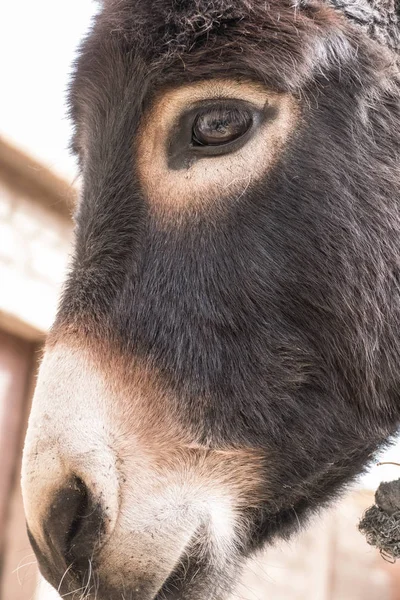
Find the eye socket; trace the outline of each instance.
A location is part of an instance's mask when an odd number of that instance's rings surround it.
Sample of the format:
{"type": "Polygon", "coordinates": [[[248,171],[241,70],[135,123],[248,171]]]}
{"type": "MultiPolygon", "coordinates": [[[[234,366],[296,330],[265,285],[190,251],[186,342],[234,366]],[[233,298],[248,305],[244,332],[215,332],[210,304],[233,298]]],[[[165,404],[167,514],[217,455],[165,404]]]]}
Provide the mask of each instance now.
{"type": "Polygon", "coordinates": [[[216,107],[197,115],[195,120],[192,132],[192,142],[194,146],[218,146],[229,143],[240,138],[251,128],[253,121],[251,114],[247,111],[231,108],[216,107]]]}
{"type": "Polygon", "coordinates": [[[264,107],[260,108],[249,102],[235,98],[227,99],[210,99],[197,102],[179,116],[174,124],[169,137],[166,141],[168,167],[173,170],[188,169],[197,161],[214,158],[239,151],[252,137],[264,122],[274,120],[277,115],[277,108],[265,102],[264,107]]]}

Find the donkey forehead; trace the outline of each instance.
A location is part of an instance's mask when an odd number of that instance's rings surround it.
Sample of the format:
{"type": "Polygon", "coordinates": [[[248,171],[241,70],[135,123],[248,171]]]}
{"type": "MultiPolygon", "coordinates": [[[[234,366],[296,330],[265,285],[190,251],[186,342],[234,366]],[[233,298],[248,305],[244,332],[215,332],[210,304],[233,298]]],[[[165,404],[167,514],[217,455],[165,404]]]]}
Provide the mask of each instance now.
{"type": "MultiPolygon", "coordinates": [[[[91,104],[96,98],[96,93],[112,87],[112,93],[108,94],[109,103],[114,101],[121,89],[129,85],[134,94],[128,95],[131,110],[150,89],[163,83],[176,85],[217,76],[243,76],[266,83],[271,89],[283,91],[299,89],[323,65],[349,58],[351,51],[347,37],[348,25],[340,13],[322,2],[299,9],[289,0],[274,0],[270,2],[251,2],[246,0],[209,2],[198,0],[191,2],[122,0],[118,1],[108,0],[97,18],[93,29],[82,48],[75,79],[71,91],[71,101],[73,116],[77,111],[77,105],[82,101],[91,104]]],[[[107,98],[103,92],[102,101],[107,98]]]]}

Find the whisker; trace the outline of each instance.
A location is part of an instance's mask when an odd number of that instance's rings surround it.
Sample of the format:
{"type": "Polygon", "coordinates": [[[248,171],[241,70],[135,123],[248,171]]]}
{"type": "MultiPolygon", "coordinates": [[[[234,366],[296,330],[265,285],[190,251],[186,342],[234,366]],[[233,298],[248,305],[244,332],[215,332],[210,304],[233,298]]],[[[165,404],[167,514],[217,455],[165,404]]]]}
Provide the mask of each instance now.
{"type": "Polygon", "coordinates": [[[12,571],[12,575],[13,574],[19,571],[19,570],[24,568],[33,564],[36,564],[36,560],[31,562],[30,562],[19,566],[15,569],[12,571]]]}
{"type": "MultiPolygon", "coordinates": [[[[11,572],[14,573],[18,571],[18,569],[23,567],[25,565],[21,565],[22,562],[31,557],[34,556],[34,553],[32,552],[27,555],[26,555],[20,560],[16,569],[11,572]]],[[[30,564],[32,563],[27,563],[30,564]]]]}
{"type": "Polygon", "coordinates": [[[64,598],[71,595],[81,591],[82,590],[84,590],[85,586],[83,586],[81,587],[76,589],[65,594],[63,594],[62,593],[61,598],[64,598]]]}
{"type": "Polygon", "coordinates": [[[16,571],[17,575],[17,579],[20,586],[22,587],[23,583],[21,580],[20,575],[20,570],[26,567],[28,567],[32,565],[37,564],[36,560],[25,564],[18,567],[12,572],[15,573],[16,571]]]}
{"type": "Polygon", "coordinates": [[[57,593],[59,593],[63,582],[70,569],[72,568],[73,564],[72,562],[70,565],[65,571],[60,581],[59,585],[57,589],[57,593]]]}
{"type": "MultiPolygon", "coordinates": [[[[92,561],[93,560],[89,559],[89,564],[88,579],[84,590],[80,600],[84,600],[86,596],[87,597],[91,590],[91,587],[89,588],[90,583],[92,575],[92,561]]],[[[93,558],[93,553],[92,556],[93,558]]]]}

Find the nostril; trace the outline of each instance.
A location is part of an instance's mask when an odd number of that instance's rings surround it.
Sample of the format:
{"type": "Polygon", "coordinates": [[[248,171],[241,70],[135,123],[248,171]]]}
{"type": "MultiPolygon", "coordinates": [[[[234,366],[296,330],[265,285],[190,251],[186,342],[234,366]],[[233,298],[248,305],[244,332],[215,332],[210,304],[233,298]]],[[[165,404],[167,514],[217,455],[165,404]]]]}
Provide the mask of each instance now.
{"type": "Polygon", "coordinates": [[[99,498],[96,498],[81,478],[73,476],[53,495],[51,503],[43,514],[40,531],[35,539],[28,525],[28,535],[42,574],[48,581],[62,593],[70,594],[70,585],[83,584],[92,568],[92,563],[96,552],[104,541],[109,519],[99,498]]]}
{"type": "Polygon", "coordinates": [[[44,527],[45,534],[52,547],[66,559],[69,555],[73,546],[74,539],[78,534],[82,526],[83,520],[87,513],[88,503],[88,492],[86,487],[81,479],[75,477],[66,484],[64,488],[58,491],[52,501],[44,527]]]}
{"type": "Polygon", "coordinates": [[[56,493],[50,506],[44,525],[44,533],[51,551],[68,563],[73,563],[75,570],[86,569],[88,559],[92,556],[96,546],[101,541],[105,521],[104,514],[100,503],[96,502],[84,482],[79,477],[72,477],[63,488],[56,493]]]}

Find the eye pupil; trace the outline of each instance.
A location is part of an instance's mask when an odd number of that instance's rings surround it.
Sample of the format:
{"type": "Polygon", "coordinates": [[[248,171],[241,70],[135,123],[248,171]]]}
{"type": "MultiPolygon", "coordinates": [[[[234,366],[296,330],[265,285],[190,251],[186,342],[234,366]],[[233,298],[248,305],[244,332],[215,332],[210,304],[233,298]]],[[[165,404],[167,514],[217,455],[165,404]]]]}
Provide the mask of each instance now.
{"type": "Polygon", "coordinates": [[[246,133],[252,124],[252,120],[250,114],[236,109],[230,109],[216,108],[197,116],[193,127],[192,140],[193,145],[202,146],[216,146],[226,144],[237,139],[246,133]]]}

